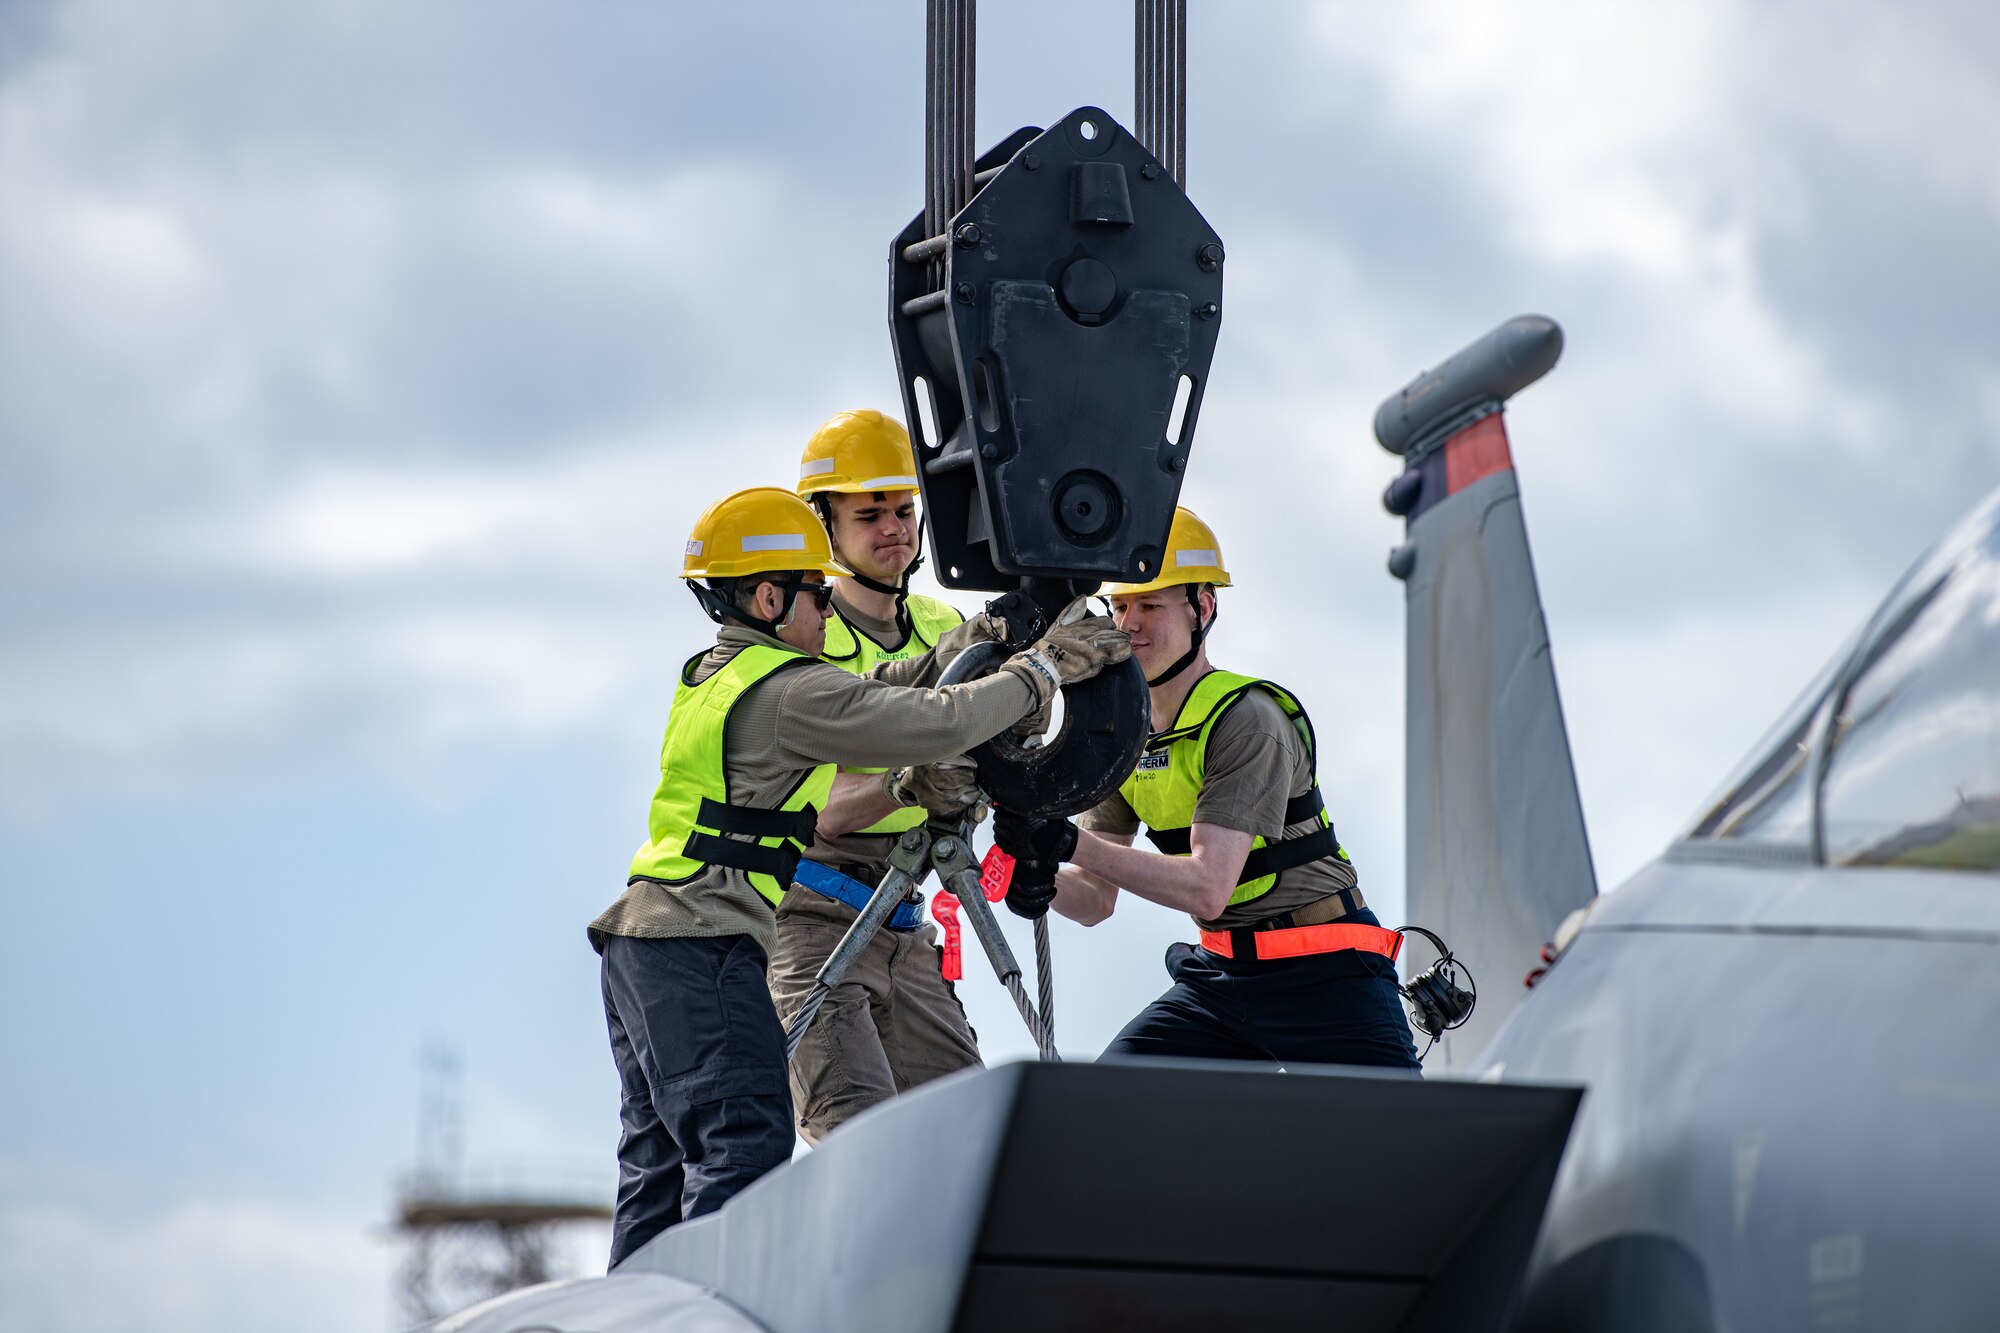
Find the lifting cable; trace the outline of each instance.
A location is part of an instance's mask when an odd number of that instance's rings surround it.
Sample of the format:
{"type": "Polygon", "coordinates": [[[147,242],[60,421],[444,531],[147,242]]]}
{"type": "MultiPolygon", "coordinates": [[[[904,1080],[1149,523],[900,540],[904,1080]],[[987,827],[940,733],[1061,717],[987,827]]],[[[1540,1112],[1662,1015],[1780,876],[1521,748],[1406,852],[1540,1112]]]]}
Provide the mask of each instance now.
{"type": "MultiPolygon", "coordinates": [[[[928,0],[926,20],[925,235],[942,238],[953,216],[961,210],[974,191],[977,26],[975,0],[928,0]]],[[[1052,965],[1047,921],[1045,917],[1035,920],[1034,932],[1039,1006],[1031,1010],[1015,976],[1010,987],[1044,1059],[1054,1059],[1052,965]]],[[[942,286],[942,258],[932,258],[932,287],[942,286]]]]}
{"type": "Polygon", "coordinates": [[[1186,0],[1135,0],[1135,55],[1134,78],[1135,102],[1135,136],[1169,171],[1184,192],[1186,188],[1186,65],[1187,45],[1186,0]]]}
{"type": "MultiPolygon", "coordinates": [[[[976,0],[927,0],[927,35],[925,157],[925,235],[937,238],[972,195],[973,147],[976,70],[976,0]]],[[[942,280],[942,262],[934,260],[934,284],[942,280]]]]}
{"type": "MultiPolygon", "coordinates": [[[[911,247],[905,258],[928,258],[933,295],[921,300],[942,300],[944,239],[952,218],[959,213],[981,181],[975,179],[974,116],[976,105],[976,0],[926,0],[925,241],[911,247]]],[[[1134,86],[1136,137],[1167,168],[1183,191],[1186,184],[1186,95],[1187,43],[1186,0],[1134,0],[1134,86]]],[[[1045,1059],[1055,1059],[1053,977],[1047,915],[1033,922],[1039,1005],[1030,1007],[1016,973],[1001,973],[1045,1059]]],[[[996,931],[981,894],[970,914],[976,928],[982,915],[996,931]]]]}
{"type": "Polygon", "coordinates": [[[1038,1006],[1041,1031],[1039,1036],[1050,1053],[1043,1058],[1051,1058],[1055,1047],[1053,979],[1048,917],[1045,913],[1034,919],[1033,932],[1036,960],[1038,991],[1038,1006]]]}

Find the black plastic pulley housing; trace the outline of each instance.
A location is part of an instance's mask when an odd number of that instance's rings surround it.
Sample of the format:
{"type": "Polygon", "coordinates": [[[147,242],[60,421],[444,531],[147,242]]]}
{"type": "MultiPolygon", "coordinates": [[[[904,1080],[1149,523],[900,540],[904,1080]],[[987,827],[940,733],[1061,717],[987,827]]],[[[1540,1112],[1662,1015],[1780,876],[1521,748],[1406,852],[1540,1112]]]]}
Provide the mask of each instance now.
{"type": "MultiPolygon", "coordinates": [[[[1136,762],[1150,728],[1149,695],[1143,671],[1135,659],[1128,658],[1085,681],[1064,687],[1062,722],[1042,745],[1029,747],[1006,731],[971,750],[980,787],[1002,808],[1032,817],[1069,816],[1091,808],[1117,789],[1136,762]]],[[[950,674],[954,679],[974,679],[991,673],[1016,650],[1002,644],[982,643],[967,649],[950,674]]]]}
{"type": "Polygon", "coordinates": [[[1046,130],[1021,129],[977,161],[984,182],[938,237],[928,237],[921,213],[896,239],[891,253],[891,330],[939,580],[951,588],[1005,590],[1030,577],[1141,582],[1156,577],[1185,470],[1220,322],[1224,254],[1219,239],[1161,163],[1107,113],[1085,106],[1046,130]]]}

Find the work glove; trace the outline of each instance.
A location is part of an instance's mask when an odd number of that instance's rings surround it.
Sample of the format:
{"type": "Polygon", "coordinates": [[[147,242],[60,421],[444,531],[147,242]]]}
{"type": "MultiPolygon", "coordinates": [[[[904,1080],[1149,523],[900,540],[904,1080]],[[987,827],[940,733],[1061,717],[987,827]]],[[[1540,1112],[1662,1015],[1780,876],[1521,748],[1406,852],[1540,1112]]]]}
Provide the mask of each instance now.
{"type": "Polygon", "coordinates": [[[1009,659],[1002,669],[1012,670],[1036,689],[1038,707],[1047,702],[1059,688],[1092,678],[1105,667],[1128,659],[1131,651],[1130,639],[1105,615],[1085,615],[1069,623],[1053,626],[1032,648],[1009,659]]]}
{"type": "Polygon", "coordinates": [[[1056,876],[1058,868],[1056,864],[1016,859],[1004,901],[1010,912],[1025,919],[1034,920],[1045,916],[1057,895],[1056,876]]]}
{"type": "Polygon", "coordinates": [[[941,659],[954,656],[979,642],[1005,642],[1008,632],[1007,622],[1003,616],[983,611],[974,614],[942,634],[938,639],[935,651],[941,659]]]}
{"type": "MultiPolygon", "coordinates": [[[[1025,591],[1015,590],[989,601],[981,612],[976,613],[940,637],[936,651],[943,666],[973,643],[988,641],[1011,645],[1029,644],[1050,624],[1046,614],[1025,591]]],[[[1087,611],[1087,599],[1076,599],[1062,614],[1073,619],[1087,611]]]]}
{"type": "Polygon", "coordinates": [[[900,680],[896,683],[934,686],[939,678],[965,650],[983,642],[1007,642],[1009,634],[1008,622],[1004,616],[982,611],[974,614],[941,635],[931,654],[931,667],[918,678],[900,680]]]}
{"type": "Polygon", "coordinates": [[[982,805],[985,798],[977,784],[975,764],[968,756],[960,755],[923,765],[912,766],[885,774],[883,786],[886,794],[901,806],[920,806],[933,815],[949,817],[982,805]]]}
{"type": "Polygon", "coordinates": [[[1008,729],[1013,736],[1025,742],[1030,738],[1040,737],[1049,729],[1053,711],[1051,702],[1044,702],[1008,729]]]}
{"type": "Polygon", "coordinates": [[[1002,808],[994,816],[994,833],[996,844],[1016,860],[1018,866],[1022,863],[1035,863],[1050,867],[1050,872],[1073,855],[1078,839],[1078,830],[1070,819],[1026,816],[1002,808]]]}

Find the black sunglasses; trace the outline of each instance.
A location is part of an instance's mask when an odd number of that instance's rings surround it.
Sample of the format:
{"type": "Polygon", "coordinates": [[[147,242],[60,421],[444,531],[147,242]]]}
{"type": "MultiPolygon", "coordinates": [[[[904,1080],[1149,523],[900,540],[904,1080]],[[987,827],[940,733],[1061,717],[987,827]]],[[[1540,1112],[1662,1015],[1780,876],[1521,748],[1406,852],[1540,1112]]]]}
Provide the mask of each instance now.
{"type": "Polygon", "coordinates": [[[834,590],[830,584],[807,582],[801,579],[775,584],[789,597],[795,597],[801,594],[809,595],[815,599],[821,612],[825,612],[830,608],[834,590]]]}

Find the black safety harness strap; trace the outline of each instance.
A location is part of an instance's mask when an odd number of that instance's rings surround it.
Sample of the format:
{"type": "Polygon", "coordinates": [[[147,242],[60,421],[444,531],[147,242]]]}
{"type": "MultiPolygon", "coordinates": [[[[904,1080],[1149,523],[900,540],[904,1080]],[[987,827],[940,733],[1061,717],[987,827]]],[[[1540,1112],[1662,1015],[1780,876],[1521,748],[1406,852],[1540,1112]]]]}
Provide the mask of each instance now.
{"type": "Polygon", "coordinates": [[[684,845],[683,854],[692,859],[774,877],[781,883],[790,883],[801,857],[799,850],[792,846],[769,847],[713,836],[698,830],[690,834],[684,845]]]}
{"type": "MultiPolygon", "coordinates": [[[[1335,829],[1329,824],[1304,835],[1269,843],[1248,853],[1240,872],[1239,884],[1246,884],[1322,858],[1335,856],[1341,850],[1335,829]]],[[[1156,849],[1168,855],[1187,855],[1191,853],[1191,828],[1146,829],[1146,836],[1156,849]]],[[[1316,787],[1288,801],[1283,819],[1287,826],[1318,817],[1325,808],[1320,788],[1316,787]]],[[[1339,895],[1348,911],[1356,910],[1347,890],[1340,890],[1339,895]]]]}
{"type": "Polygon", "coordinates": [[[1249,882],[1332,855],[1340,848],[1333,828],[1329,826],[1298,838],[1285,840],[1252,850],[1244,861],[1241,882],[1249,882]]]}
{"type": "Polygon", "coordinates": [[[813,844],[818,811],[809,805],[798,811],[773,810],[722,803],[703,797],[696,813],[697,827],[686,840],[682,853],[691,859],[771,876],[783,883],[790,883],[804,847],[813,844]],[[715,835],[732,834],[749,837],[786,839],[788,846],[768,847],[715,835]]]}
{"type": "Polygon", "coordinates": [[[730,833],[761,838],[783,837],[808,846],[814,841],[817,812],[811,805],[797,811],[775,810],[722,803],[703,797],[697,811],[696,826],[720,833],[730,833]]]}
{"type": "MultiPolygon", "coordinates": [[[[1323,796],[1316,784],[1305,793],[1287,800],[1282,822],[1286,827],[1317,817],[1325,808],[1323,796]]],[[[1188,855],[1191,851],[1190,827],[1184,826],[1178,828],[1146,829],[1146,836],[1160,852],[1171,855],[1188,855]]],[[[1313,840],[1317,833],[1282,841],[1252,852],[1253,858],[1276,849],[1313,840]]],[[[1331,852],[1316,852],[1288,865],[1297,865],[1331,852]]],[[[1272,872],[1267,870],[1255,875],[1248,873],[1246,860],[1245,882],[1272,872]]]]}

